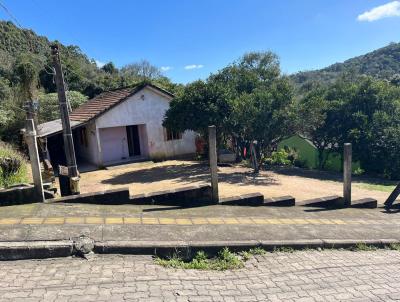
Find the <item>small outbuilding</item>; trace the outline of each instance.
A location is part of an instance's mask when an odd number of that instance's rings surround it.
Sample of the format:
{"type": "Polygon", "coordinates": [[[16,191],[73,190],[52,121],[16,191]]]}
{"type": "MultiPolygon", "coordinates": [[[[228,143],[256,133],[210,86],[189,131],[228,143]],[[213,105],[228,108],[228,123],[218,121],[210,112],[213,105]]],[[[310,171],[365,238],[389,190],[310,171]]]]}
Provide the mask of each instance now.
{"type": "MultiPolygon", "coordinates": [[[[174,96],[170,92],[151,84],[142,84],[137,86],[104,92],[75,109],[70,115],[71,125],[73,133],[75,151],[78,165],[90,164],[99,167],[138,160],[159,160],[178,157],[195,153],[195,134],[192,130],[180,133],[164,128],[162,124],[170,103],[174,96]]],[[[60,119],[38,125],[38,135],[43,151],[54,167],[66,163],[63,147],[62,127],[60,119]]]]}

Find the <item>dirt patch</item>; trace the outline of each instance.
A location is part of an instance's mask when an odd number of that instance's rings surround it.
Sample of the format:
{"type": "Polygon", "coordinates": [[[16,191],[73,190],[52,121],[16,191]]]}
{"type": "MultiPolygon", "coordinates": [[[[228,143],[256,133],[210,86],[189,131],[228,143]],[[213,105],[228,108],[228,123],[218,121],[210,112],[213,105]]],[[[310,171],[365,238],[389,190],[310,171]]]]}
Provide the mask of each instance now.
{"type": "MultiPolygon", "coordinates": [[[[316,171],[310,171],[298,169],[282,169],[274,171],[263,171],[256,175],[252,174],[252,169],[239,166],[233,167],[219,167],[220,193],[221,197],[227,197],[235,195],[257,192],[261,193],[268,197],[275,197],[285,195],[293,195],[298,201],[330,195],[342,195],[341,175],[337,173],[331,173],[316,171]]],[[[81,193],[128,187],[131,195],[155,191],[159,191],[198,184],[209,183],[209,169],[206,163],[186,161],[167,161],[158,163],[141,163],[131,164],[114,167],[110,170],[100,170],[81,174],[81,193]]],[[[381,204],[387,198],[388,193],[356,186],[360,180],[355,179],[355,184],[353,188],[353,199],[369,197],[376,198],[381,204]]]]}

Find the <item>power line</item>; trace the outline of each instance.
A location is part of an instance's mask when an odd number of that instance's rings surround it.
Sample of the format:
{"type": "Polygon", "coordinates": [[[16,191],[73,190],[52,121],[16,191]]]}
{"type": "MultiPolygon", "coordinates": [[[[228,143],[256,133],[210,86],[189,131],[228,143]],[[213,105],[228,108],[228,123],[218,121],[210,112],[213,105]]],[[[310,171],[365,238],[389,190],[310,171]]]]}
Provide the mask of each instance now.
{"type": "MultiPolygon", "coordinates": [[[[13,20],[17,27],[21,29],[21,30],[25,30],[24,29],[21,24],[18,20],[4,4],[0,0],[0,6],[10,17],[13,20]]],[[[29,47],[31,52],[33,52],[33,48],[32,45],[31,40],[28,36],[29,47]]]]}
{"type": "Polygon", "coordinates": [[[10,17],[18,26],[19,27],[22,29],[22,26],[17,19],[5,5],[0,1],[0,7],[4,8],[3,9],[10,17]]]}

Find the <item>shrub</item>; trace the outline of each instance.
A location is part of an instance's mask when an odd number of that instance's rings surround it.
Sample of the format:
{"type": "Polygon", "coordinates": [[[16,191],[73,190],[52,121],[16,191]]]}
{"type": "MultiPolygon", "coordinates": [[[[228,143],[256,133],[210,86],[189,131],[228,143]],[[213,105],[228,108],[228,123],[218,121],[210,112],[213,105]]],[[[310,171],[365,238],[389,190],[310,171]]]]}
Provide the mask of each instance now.
{"type": "Polygon", "coordinates": [[[165,267],[187,269],[214,270],[230,270],[235,269],[242,268],[244,265],[243,261],[239,258],[237,254],[231,252],[228,248],[225,248],[220,251],[216,257],[209,258],[204,251],[198,251],[193,259],[189,261],[185,261],[178,257],[174,256],[169,259],[165,259],[157,258],[156,263],[160,265],[165,267]]]}
{"type": "Polygon", "coordinates": [[[276,151],[272,152],[271,156],[265,159],[264,162],[267,164],[274,166],[287,166],[292,164],[291,160],[289,158],[289,154],[287,151],[283,150],[278,150],[280,151],[276,151]]]}
{"type": "Polygon", "coordinates": [[[360,167],[356,168],[353,172],[353,174],[357,176],[359,175],[363,175],[365,172],[365,170],[360,167]]]}
{"type": "Polygon", "coordinates": [[[1,142],[0,143],[0,187],[6,188],[12,185],[20,183],[28,182],[28,175],[27,162],[23,155],[12,147],[11,145],[1,142]]]}

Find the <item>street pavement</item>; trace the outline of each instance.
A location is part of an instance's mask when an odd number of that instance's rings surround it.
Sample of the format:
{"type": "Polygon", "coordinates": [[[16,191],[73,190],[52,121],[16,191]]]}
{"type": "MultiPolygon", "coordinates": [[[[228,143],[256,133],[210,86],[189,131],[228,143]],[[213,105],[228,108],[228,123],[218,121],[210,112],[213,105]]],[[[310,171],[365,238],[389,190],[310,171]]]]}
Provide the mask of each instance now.
{"type": "Polygon", "coordinates": [[[383,208],[373,209],[340,209],[332,210],[300,206],[286,208],[225,206],[217,205],[193,208],[185,208],[161,206],[114,205],[64,204],[39,204],[0,207],[0,241],[62,240],[85,235],[97,241],[116,241],[120,240],[141,241],[194,241],[287,240],[332,239],[367,240],[393,239],[400,240],[400,213],[387,213],[383,208]]]}
{"type": "Polygon", "coordinates": [[[328,250],[306,250],[290,253],[279,252],[256,256],[247,261],[244,268],[230,271],[206,271],[171,269],[157,266],[151,256],[92,255],[87,259],[76,258],[49,259],[37,261],[27,260],[2,262],[0,273],[0,301],[178,301],[391,301],[400,300],[400,252],[389,250],[366,251],[328,250]]]}

